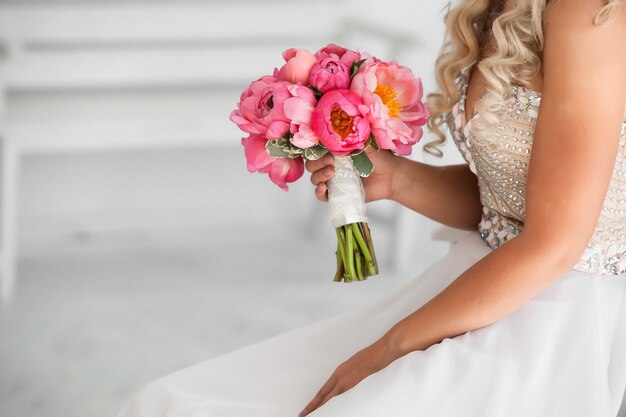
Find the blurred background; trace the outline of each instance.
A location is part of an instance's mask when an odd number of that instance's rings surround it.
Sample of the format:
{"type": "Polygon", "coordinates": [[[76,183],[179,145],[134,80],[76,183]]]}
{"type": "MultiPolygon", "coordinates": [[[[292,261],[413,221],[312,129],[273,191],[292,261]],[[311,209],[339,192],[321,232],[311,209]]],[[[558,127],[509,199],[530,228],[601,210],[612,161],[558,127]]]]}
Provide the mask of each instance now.
{"type": "MultiPolygon", "coordinates": [[[[243,89],[254,79],[282,65],[281,51],[294,46],[315,50],[332,42],[404,64],[422,78],[425,94],[434,90],[434,62],[443,40],[446,1],[368,0],[193,0],[0,0],[0,257],[0,417],[30,416],[100,417],[115,415],[127,398],[152,379],[268,337],[371,303],[393,291],[442,256],[461,232],[445,228],[416,213],[385,201],[367,204],[381,274],[356,284],[333,283],[336,238],[327,221],[326,205],[316,200],[307,174],[284,193],[264,175],[247,173],[240,132],[227,118],[243,89]]],[[[450,140],[441,159],[431,157],[418,146],[411,157],[434,165],[463,162],[450,140]]],[[[427,130],[420,146],[434,137],[427,130]]]]}

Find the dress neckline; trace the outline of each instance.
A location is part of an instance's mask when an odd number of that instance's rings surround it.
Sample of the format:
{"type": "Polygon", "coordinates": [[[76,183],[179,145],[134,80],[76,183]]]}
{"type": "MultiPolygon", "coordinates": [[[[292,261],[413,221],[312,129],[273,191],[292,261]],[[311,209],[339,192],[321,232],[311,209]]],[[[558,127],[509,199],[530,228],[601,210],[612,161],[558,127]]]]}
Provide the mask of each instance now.
{"type": "MultiPolygon", "coordinates": [[[[476,65],[477,61],[475,60],[460,71],[461,79],[461,85],[460,96],[456,106],[458,106],[461,120],[461,131],[467,135],[467,130],[472,121],[479,115],[474,108],[468,120],[466,117],[465,107],[466,101],[466,94],[469,83],[469,76],[472,68],[476,65]]],[[[515,83],[513,84],[509,84],[510,91],[515,94],[520,91],[524,92],[526,96],[535,96],[540,100],[542,96],[542,92],[524,86],[520,84],[515,83]]],[[[622,136],[626,131],[626,119],[624,119],[621,124],[622,136]]],[[[480,100],[487,93],[485,93],[478,99],[480,100]]]]}
{"type": "MultiPolygon", "coordinates": [[[[466,117],[465,105],[466,103],[466,94],[469,83],[469,77],[472,69],[477,63],[476,59],[474,61],[461,70],[461,94],[458,102],[461,118],[461,130],[466,134],[468,127],[478,114],[474,108],[471,113],[468,119],[466,117]]],[[[533,95],[541,99],[542,92],[526,87],[520,84],[514,83],[516,84],[509,84],[509,90],[514,94],[518,89],[526,93],[526,95],[533,95]]],[[[485,96],[486,92],[481,95],[480,100],[485,96]]]]}

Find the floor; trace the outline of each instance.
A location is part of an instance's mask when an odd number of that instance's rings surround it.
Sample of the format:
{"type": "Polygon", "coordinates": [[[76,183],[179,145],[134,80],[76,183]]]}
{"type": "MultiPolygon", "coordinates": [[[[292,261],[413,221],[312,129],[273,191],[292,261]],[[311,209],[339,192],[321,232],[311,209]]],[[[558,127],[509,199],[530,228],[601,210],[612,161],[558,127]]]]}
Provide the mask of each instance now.
{"type": "Polygon", "coordinates": [[[407,279],[381,274],[364,282],[348,284],[332,282],[334,255],[326,245],[304,239],[293,242],[260,238],[256,241],[168,245],[87,247],[27,257],[21,260],[18,295],[13,305],[0,313],[0,417],[109,417],[114,415],[129,396],[150,380],[178,369],[262,339],[367,303],[392,291],[407,279]],[[324,261],[301,263],[303,252],[311,259],[324,261]]]}

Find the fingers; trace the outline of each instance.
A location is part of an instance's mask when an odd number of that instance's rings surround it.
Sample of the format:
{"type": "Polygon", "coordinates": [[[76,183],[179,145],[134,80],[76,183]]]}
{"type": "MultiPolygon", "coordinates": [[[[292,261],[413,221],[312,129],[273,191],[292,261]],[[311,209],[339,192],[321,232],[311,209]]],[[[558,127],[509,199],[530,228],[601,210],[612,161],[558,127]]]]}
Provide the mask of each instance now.
{"type": "Polygon", "coordinates": [[[326,183],[322,183],[318,184],[315,190],[315,194],[319,201],[328,201],[327,187],[326,183]]]}
{"type": "Polygon", "coordinates": [[[334,172],[333,163],[334,159],[333,155],[329,154],[318,160],[307,160],[305,166],[308,171],[313,173],[310,178],[312,183],[316,185],[315,194],[318,200],[323,201],[328,201],[327,188],[326,182],[333,176],[334,172]]]}
{"type": "Polygon", "coordinates": [[[307,160],[305,164],[306,169],[310,172],[315,172],[329,165],[333,165],[334,158],[332,154],[328,154],[323,157],[317,160],[307,160]]]}
{"type": "Polygon", "coordinates": [[[322,406],[334,397],[339,395],[346,391],[338,385],[335,385],[325,396],[321,397],[316,396],[316,397],[299,415],[299,417],[303,417],[314,411],[318,408],[322,406]]]}
{"type": "Polygon", "coordinates": [[[333,374],[322,387],[313,399],[301,412],[298,417],[303,417],[307,415],[316,409],[320,406],[327,401],[327,396],[334,390],[336,378],[333,374]]]}
{"type": "Polygon", "coordinates": [[[332,391],[327,394],[324,399],[322,399],[320,403],[315,407],[318,408],[322,406],[327,402],[332,399],[332,398],[341,394],[345,391],[343,388],[338,385],[334,385],[336,386],[332,389],[332,391]]]}
{"type": "Polygon", "coordinates": [[[311,182],[315,185],[317,185],[328,180],[333,176],[334,172],[334,167],[332,166],[327,166],[323,168],[314,172],[311,176],[311,182]]]}

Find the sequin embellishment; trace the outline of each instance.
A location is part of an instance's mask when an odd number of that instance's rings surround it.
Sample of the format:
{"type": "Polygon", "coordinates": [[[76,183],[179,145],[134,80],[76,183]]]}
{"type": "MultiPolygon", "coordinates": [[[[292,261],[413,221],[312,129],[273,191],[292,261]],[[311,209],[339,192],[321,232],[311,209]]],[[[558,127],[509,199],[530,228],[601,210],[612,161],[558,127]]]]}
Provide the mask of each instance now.
{"type": "MultiPolygon", "coordinates": [[[[511,85],[505,104],[498,114],[499,122],[494,128],[485,130],[472,129],[472,121],[477,116],[474,111],[465,122],[465,105],[468,76],[467,71],[472,65],[461,71],[459,79],[459,99],[447,116],[446,121],[452,137],[462,156],[468,163],[470,169],[477,177],[483,211],[478,227],[481,238],[493,249],[518,235],[522,230],[525,219],[525,189],[535,127],[541,100],[541,93],[519,85],[511,85]]],[[[622,123],[619,147],[610,184],[594,233],[579,261],[574,265],[573,269],[600,275],[626,275],[626,120],[622,123]]]]}

